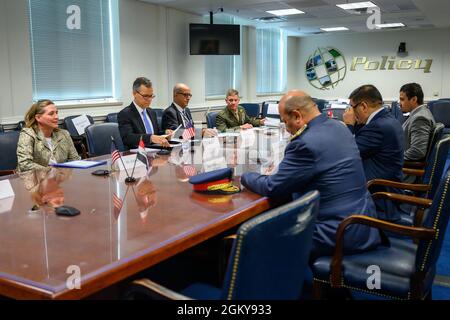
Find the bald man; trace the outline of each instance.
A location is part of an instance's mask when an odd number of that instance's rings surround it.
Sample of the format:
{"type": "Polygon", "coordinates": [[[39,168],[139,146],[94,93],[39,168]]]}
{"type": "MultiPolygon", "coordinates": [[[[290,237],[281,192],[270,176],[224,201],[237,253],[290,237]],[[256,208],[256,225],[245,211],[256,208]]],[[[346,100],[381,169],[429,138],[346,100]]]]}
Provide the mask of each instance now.
{"type": "MultiPolygon", "coordinates": [[[[291,91],[282,97],[279,104],[279,112],[281,120],[286,124],[286,130],[292,134],[291,140],[286,148],[284,157],[276,173],[268,176],[251,172],[243,173],[241,180],[242,184],[257,193],[265,196],[274,197],[290,195],[295,199],[312,190],[318,190],[320,194],[320,207],[315,228],[313,246],[311,256],[332,255],[334,251],[336,231],[341,221],[352,214],[363,214],[372,217],[376,217],[375,207],[370,195],[367,190],[364,172],[358,148],[351,133],[341,122],[329,118],[321,113],[311,97],[301,91],[291,91]]],[[[344,249],[347,253],[363,251],[376,246],[380,241],[378,231],[361,225],[350,225],[346,231],[344,241],[344,249]]]]}
{"type": "MultiPolygon", "coordinates": [[[[183,83],[177,83],[173,89],[173,102],[168,108],[164,110],[162,118],[162,128],[165,133],[169,134],[179,126],[184,129],[188,124],[190,122],[194,124],[192,116],[190,111],[188,105],[192,96],[190,87],[183,83]]],[[[218,134],[215,131],[215,130],[203,128],[203,129],[196,130],[196,135],[200,135],[203,137],[211,137],[218,134]]]]}

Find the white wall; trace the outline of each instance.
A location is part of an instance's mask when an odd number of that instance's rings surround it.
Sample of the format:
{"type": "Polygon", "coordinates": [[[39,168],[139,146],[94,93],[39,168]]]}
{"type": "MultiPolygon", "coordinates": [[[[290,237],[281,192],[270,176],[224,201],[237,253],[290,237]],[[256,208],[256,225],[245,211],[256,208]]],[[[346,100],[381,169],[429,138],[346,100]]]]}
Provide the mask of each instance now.
{"type": "Polygon", "coordinates": [[[410,82],[417,82],[423,87],[425,100],[432,100],[441,97],[450,97],[450,88],[449,84],[450,76],[450,29],[436,29],[434,30],[392,31],[342,35],[336,34],[299,38],[298,64],[301,66],[298,78],[299,87],[303,89],[315,97],[328,99],[339,98],[346,98],[354,89],[363,84],[370,83],[378,88],[386,101],[398,99],[398,92],[401,85],[410,82]],[[332,90],[319,90],[310,85],[305,74],[305,65],[309,56],[319,47],[326,47],[328,46],[335,47],[345,56],[347,67],[347,73],[345,79],[332,90]],[[381,61],[382,56],[394,57],[398,59],[433,59],[431,73],[425,73],[421,70],[383,70],[365,71],[363,66],[358,66],[355,71],[349,71],[354,56],[365,56],[370,60],[381,61]],[[408,57],[395,57],[400,42],[406,42],[408,57]],[[433,92],[438,92],[438,96],[433,96],[433,92]]]}
{"type": "MultiPolygon", "coordinates": [[[[378,32],[361,34],[321,36],[301,38],[288,37],[288,60],[287,89],[302,88],[314,96],[328,98],[347,97],[352,90],[363,83],[371,82],[380,88],[385,100],[396,99],[400,85],[414,80],[423,85],[426,98],[432,99],[432,91],[438,91],[441,97],[450,97],[450,29],[443,30],[378,32]],[[394,55],[401,41],[406,42],[409,53],[408,58],[433,58],[432,73],[424,75],[422,71],[362,71],[348,72],[344,81],[334,91],[322,91],[314,89],[307,81],[304,71],[304,66],[308,57],[319,46],[334,46],[344,53],[349,67],[352,56],[366,56],[380,60],[382,55],[394,55]]],[[[202,119],[204,107],[211,106],[224,105],[223,99],[213,100],[205,100],[205,75],[204,56],[190,56],[188,50],[188,24],[192,22],[201,22],[202,17],[135,0],[119,0],[120,27],[120,42],[121,102],[112,105],[78,106],[60,107],[60,118],[73,114],[88,113],[94,116],[103,116],[110,112],[117,112],[132,99],[131,88],[133,80],[140,75],[152,79],[157,97],[153,102],[153,107],[167,108],[172,99],[172,88],[176,82],[185,82],[191,87],[193,95],[190,106],[193,110],[199,108],[199,113],[195,115],[195,119],[202,119]]],[[[32,101],[32,82],[30,49],[28,31],[27,0],[0,0],[0,123],[15,123],[22,120],[32,101]]],[[[261,102],[265,100],[278,100],[281,96],[256,96],[256,30],[252,27],[243,27],[243,46],[241,52],[243,59],[242,85],[241,92],[243,102],[261,102]]]]}

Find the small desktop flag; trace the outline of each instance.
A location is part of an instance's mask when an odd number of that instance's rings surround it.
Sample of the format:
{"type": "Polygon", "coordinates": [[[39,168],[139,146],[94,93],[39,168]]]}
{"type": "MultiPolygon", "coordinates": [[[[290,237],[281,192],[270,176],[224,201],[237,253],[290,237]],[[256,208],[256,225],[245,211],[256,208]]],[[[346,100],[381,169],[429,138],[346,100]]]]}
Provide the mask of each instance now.
{"type": "Polygon", "coordinates": [[[192,166],[188,165],[184,165],[186,166],[183,166],[183,170],[187,177],[191,177],[196,175],[197,173],[196,168],[192,166]]]}
{"type": "Polygon", "coordinates": [[[145,146],[141,136],[139,143],[137,154],[137,159],[145,164],[146,166],[147,172],[149,168],[149,165],[147,155],[145,150],[145,146]]]}
{"type": "Polygon", "coordinates": [[[116,220],[119,218],[120,212],[123,206],[123,200],[115,193],[113,193],[113,200],[114,212],[114,216],[116,220]]]}
{"type": "Polygon", "coordinates": [[[188,140],[195,136],[195,129],[193,125],[192,121],[189,121],[186,126],[184,131],[182,135],[182,137],[184,140],[188,140]]]}
{"type": "Polygon", "coordinates": [[[111,142],[111,155],[112,159],[111,166],[114,165],[115,162],[120,158],[120,154],[118,150],[116,148],[114,142],[111,142]]]}

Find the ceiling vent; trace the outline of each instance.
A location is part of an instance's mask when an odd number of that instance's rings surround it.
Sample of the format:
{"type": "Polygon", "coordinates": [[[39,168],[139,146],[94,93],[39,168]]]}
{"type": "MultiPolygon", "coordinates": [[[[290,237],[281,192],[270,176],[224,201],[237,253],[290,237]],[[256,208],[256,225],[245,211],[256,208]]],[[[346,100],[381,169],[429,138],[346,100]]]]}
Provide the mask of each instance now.
{"type": "Polygon", "coordinates": [[[278,16],[268,16],[270,17],[265,17],[255,18],[251,19],[253,20],[261,22],[269,23],[278,22],[282,22],[286,21],[286,19],[278,16]]]}

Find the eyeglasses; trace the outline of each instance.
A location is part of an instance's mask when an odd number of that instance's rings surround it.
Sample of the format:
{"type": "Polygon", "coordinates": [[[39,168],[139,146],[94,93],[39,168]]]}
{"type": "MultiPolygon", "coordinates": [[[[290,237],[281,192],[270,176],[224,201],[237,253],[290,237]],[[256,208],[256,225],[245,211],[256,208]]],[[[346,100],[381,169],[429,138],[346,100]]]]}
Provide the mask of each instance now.
{"type": "Polygon", "coordinates": [[[152,99],[156,97],[157,96],[153,94],[151,95],[144,95],[139,92],[139,91],[135,91],[145,99],[152,99]]]}
{"type": "Polygon", "coordinates": [[[176,93],[182,95],[186,98],[191,98],[192,96],[192,94],[190,93],[176,93]]]}

